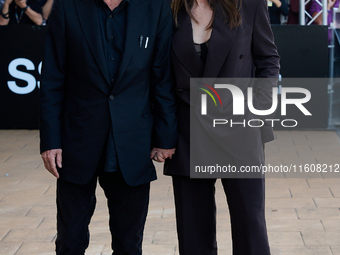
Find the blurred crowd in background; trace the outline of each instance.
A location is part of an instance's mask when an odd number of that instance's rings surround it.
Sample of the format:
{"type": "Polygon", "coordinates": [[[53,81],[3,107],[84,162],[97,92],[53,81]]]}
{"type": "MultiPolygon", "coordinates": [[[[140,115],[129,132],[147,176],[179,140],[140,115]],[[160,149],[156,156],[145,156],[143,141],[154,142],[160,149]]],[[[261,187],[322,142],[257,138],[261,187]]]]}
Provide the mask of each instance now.
{"type": "Polygon", "coordinates": [[[0,0],[0,8],[1,12],[0,19],[0,25],[4,26],[5,25],[46,25],[49,16],[52,8],[53,0],[0,0]]]}
{"type": "MultiPolygon", "coordinates": [[[[52,8],[53,0],[0,0],[0,8],[1,12],[0,21],[0,25],[19,25],[23,24],[28,25],[46,25],[52,8]]],[[[268,2],[268,7],[271,24],[299,24],[299,0],[272,0],[268,2]]],[[[306,6],[306,10],[310,13],[312,17],[316,16],[322,8],[320,0],[311,0],[306,6]]],[[[331,9],[339,7],[339,0],[328,0],[328,4],[327,9],[329,13],[328,17],[329,25],[332,21],[331,9]]],[[[314,23],[320,25],[322,24],[322,17],[320,14],[314,23]]]]}
{"type": "MultiPolygon", "coordinates": [[[[286,0],[273,0],[268,2],[268,7],[270,18],[271,24],[299,24],[299,4],[300,0],[291,0],[287,2],[286,0]]],[[[317,16],[322,9],[321,0],[313,0],[306,4],[305,10],[309,12],[309,14],[313,17],[317,16]]],[[[328,9],[328,26],[332,21],[333,16],[331,11],[335,8],[338,8],[339,4],[339,0],[328,0],[327,11],[328,9]]],[[[322,15],[320,15],[314,20],[314,24],[322,25],[322,15]]]]}

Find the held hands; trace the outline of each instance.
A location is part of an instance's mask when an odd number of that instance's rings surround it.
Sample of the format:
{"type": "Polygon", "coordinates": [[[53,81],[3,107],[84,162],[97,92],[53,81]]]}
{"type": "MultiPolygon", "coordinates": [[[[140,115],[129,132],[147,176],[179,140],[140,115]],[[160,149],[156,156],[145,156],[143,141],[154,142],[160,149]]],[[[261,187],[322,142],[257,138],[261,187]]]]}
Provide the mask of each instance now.
{"type": "Polygon", "coordinates": [[[26,7],[27,5],[26,0],[14,0],[17,6],[18,6],[22,9],[26,7]]]}
{"type": "Polygon", "coordinates": [[[44,152],[41,154],[44,164],[45,168],[54,176],[57,178],[59,178],[59,174],[57,170],[56,165],[60,168],[62,168],[62,149],[53,149],[44,152]]]}
{"type": "Polygon", "coordinates": [[[150,154],[150,158],[158,162],[164,162],[165,160],[165,159],[169,158],[171,159],[173,154],[174,154],[176,149],[175,148],[171,149],[167,149],[153,148],[150,154]]]}
{"type": "MultiPolygon", "coordinates": [[[[58,168],[62,168],[62,149],[54,149],[43,152],[41,155],[44,163],[45,168],[54,176],[59,179],[59,174],[57,170],[56,166],[58,166],[58,168]]],[[[164,162],[167,157],[171,159],[173,154],[174,154],[176,149],[167,149],[153,148],[149,157],[158,162],[164,162]]]]}

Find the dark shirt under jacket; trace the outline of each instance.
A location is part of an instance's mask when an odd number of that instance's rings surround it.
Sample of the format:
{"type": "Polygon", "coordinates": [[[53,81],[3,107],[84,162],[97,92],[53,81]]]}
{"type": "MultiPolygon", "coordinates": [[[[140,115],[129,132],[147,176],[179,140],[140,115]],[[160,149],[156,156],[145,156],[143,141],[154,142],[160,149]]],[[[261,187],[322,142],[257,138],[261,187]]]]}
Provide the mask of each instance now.
{"type": "MultiPolygon", "coordinates": [[[[25,12],[23,12],[21,8],[16,5],[14,1],[10,4],[9,9],[9,20],[10,18],[8,25],[37,25],[27,16],[25,12]],[[17,18],[16,16],[17,13],[17,18]]],[[[27,5],[34,11],[40,14],[42,14],[42,3],[38,0],[27,0],[27,5]]]]}
{"type": "MultiPolygon", "coordinates": [[[[109,71],[111,83],[111,86],[114,86],[115,81],[121,62],[123,54],[125,41],[126,27],[127,7],[129,0],[123,0],[118,7],[116,7],[112,12],[103,0],[96,0],[98,8],[98,14],[101,31],[103,46],[105,52],[106,60],[109,71]]],[[[105,154],[105,163],[104,172],[113,172],[119,170],[119,164],[118,164],[116,148],[114,140],[112,126],[111,127],[108,136],[105,154]]]]}
{"type": "Polygon", "coordinates": [[[287,3],[285,0],[279,0],[281,1],[281,5],[279,9],[273,2],[272,5],[273,6],[268,7],[268,10],[270,18],[270,23],[273,24],[281,24],[281,15],[286,16],[288,16],[289,11],[287,3]]]}
{"type": "MultiPolygon", "coordinates": [[[[200,44],[198,44],[194,43],[196,51],[203,63],[205,65],[208,53],[208,51],[209,39],[207,42],[200,44]]],[[[203,76],[203,73],[202,74],[203,76]]]]}

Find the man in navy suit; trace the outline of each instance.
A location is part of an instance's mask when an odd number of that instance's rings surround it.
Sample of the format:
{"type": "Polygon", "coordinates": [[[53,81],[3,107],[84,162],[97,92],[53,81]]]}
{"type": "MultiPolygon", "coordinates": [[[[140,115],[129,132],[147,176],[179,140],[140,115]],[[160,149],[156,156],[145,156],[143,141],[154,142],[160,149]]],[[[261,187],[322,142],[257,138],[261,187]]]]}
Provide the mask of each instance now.
{"type": "Polygon", "coordinates": [[[95,191],[98,179],[108,200],[113,254],[142,254],[142,240],[149,199],[150,182],[157,178],[151,158],[160,161],[172,157],[175,151],[177,136],[177,127],[176,110],[171,73],[170,50],[172,31],[172,17],[169,0],[55,0],[48,27],[42,73],[40,103],[40,125],[41,151],[46,169],[57,178],[57,229],[56,250],[57,254],[84,254],[89,242],[89,232],[88,227],[96,205],[95,191]]]}

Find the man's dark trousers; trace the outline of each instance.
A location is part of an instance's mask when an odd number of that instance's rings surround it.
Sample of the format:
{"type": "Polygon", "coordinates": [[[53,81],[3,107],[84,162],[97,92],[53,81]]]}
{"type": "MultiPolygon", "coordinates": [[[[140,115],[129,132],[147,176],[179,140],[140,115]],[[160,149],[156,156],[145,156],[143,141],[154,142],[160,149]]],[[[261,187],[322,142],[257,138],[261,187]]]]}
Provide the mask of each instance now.
{"type": "Polygon", "coordinates": [[[114,255],[138,255],[142,254],[142,242],[144,226],[147,214],[149,198],[150,183],[134,186],[127,185],[120,172],[100,172],[95,175],[88,184],[80,185],[58,179],[57,184],[57,206],[58,216],[56,247],[56,253],[59,255],[83,255],[89,243],[89,232],[88,227],[96,205],[95,191],[98,178],[100,185],[103,189],[108,202],[108,206],[110,215],[110,229],[112,237],[112,247],[114,255]]]}

